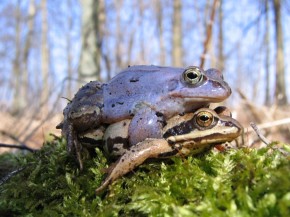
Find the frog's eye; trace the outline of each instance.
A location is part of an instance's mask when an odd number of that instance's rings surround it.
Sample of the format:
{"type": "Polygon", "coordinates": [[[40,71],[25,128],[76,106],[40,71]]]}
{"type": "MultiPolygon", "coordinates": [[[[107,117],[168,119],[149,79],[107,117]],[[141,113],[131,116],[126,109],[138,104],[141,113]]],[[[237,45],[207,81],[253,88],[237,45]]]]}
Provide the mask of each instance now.
{"type": "Polygon", "coordinates": [[[214,120],[214,118],[213,114],[210,114],[212,113],[205,111],[201,111],[203,112],[199,112],[196,116],[196,122],[198,125],[198,126],[202,128],[211,126],[214,120]]]}
{"type": "Polygon", "coordinates": [[[202,82],[203,74],[204,73],[202,73],[200,68],[196,67],[190,67],[186,69],[183,73],[183,78],[185,82],[193,85],[198,84],[201,80],[202,82]]]}

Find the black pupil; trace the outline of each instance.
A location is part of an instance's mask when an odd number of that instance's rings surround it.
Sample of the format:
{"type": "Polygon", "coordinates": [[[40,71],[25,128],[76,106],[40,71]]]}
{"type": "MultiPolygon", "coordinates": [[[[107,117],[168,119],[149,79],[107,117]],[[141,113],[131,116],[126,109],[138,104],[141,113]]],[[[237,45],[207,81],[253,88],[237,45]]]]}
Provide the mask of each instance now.
{"type": "Polygon", "coordinates": [[[201,117],[200,115],[200,120],[204,122],[207,122],[209,119],[210,118],[206,115],[202,115],[201,117]]]}
{"type": "Polygon", "coordinates": [[[190,79],[196,79],[198,77],[197,73],[191,72],[187,74],[187,77],[190,79]]]}

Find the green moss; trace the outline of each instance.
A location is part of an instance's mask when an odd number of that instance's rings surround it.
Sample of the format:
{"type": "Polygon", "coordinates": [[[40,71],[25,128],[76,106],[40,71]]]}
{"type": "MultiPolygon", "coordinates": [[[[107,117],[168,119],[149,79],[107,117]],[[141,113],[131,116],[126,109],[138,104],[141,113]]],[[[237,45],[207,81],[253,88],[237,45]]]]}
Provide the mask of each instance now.
{"type": "Polygon", "coordinates": [[[0,185],[0,216],[10,215],[19,216],[214,216],[264,216],[289,216],[290,210],[290,170],[289,157],[283,155],[277,150],[272,152],[270,149],[252,150],[247,149],[233,150],[223,153],[213,151],[197,157],[190,157],[186,159],[176,158],[166,161],[155,161],[143,165],[131,173],[113,183],[103,195],[95,196],[95,190],[100,184],[104,176],[102,169],[108,166],[105,157],[98,149],[96,157],[86,159],[84,166],[84,171],[79,171],[74,160],[66,154],[64,141],[54,141],[44,146],[40,151],[33,154],[17,155],[5,154],[0,157],[0,165],[6,164],[10,171],[19,168],[23,169],[0,185]]]}

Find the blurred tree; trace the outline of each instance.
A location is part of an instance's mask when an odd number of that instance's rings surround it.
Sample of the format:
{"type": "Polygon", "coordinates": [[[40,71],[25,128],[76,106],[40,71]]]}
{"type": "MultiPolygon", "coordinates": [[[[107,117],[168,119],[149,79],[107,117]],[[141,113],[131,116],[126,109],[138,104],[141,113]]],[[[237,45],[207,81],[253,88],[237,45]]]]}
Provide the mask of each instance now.
{"type": "MultiPolygon", "coordinates": [[[[67,28],[66,35],[66,41],[67,45],[66,46],[67,64],[67,71],[68,83],[66,92],[66,96],[68,99],[72,99],[72,79],[73,75],[72,56],[72,40],[71,35],[73,24],[73,18],[72,13],[68,13],[67,20],[68,30],[67,28]]],[[[67,7],[70,8],[72,7],[72,0],[67,0],[67,7]]]]}
{"type": "Polygon", "coordinates": [[[183,55],[182,46],[182,15],[181,17],[182,7],[181,0],[174,0],[173,3],[173,7],[172,26],[172,65],[175,66],[181,66],[183,65],[182,60],[183,55]]]}
{"type": "Polygon", "coordinates": [[[81,0],[82,10],[82,35],[81,33],[82,41],[82,45],[78,71],[79,73],[79,79],[83,82],[88,82],[94,80],[101,80],[100,71],[100,64],[101,54],[100,47],[101,39],[97,37],[101,35],[99,35],[99,0],[81,0]]]}
{"type": "Polygon", "coordinates": [[[142,63],[144,64],[146,59],[145,54],[145,43],[144,20],[145,22],[144,15],[145,5],[143,1],[144,0],[139,0],[138,3],[138,10],[139,14],[138,23],[140,34],[139,38],[140,50],[140,61],[141,65],[142,63]]]}
{"type": "Polygon", "coordinates": [[[23,99],[25,100],[25,106],[26,106],[31,103],[32,98],[30,93],[29,95],[30,90],[29,83],[29,76],[30,78],[29,71],[29,57],[32,50],[32,42],[34,33],[34,29],[36,12],[36,7],[35,0],[29,0],[28,11],[27,22],[28,28],[26,37],[24,42],[23,61],[22,59],[23,69],[23,78],[22,91],[21,91],[23,99]]]}
{"type": "Polygon", "coordinates": [[[99,10],[98,14],[99,30],[99,34],[98,38],[100,39],[98,45],[99,49],[101,53],[102,58],[105,64],[105,68],[104,71],[106,72],[106,76],[105,80],[109,80],[111,77],[111,65],[110,56],[108,50],[107,44],[105,41],[107,34],[106,24],[107,14],[105,0],[99,0],[99,10]],[[106,50],[107,50],[107,52],[103,51],[106,50]]]}
{"type": "Polygon", "coordinates": [[[210,15],[210,19],[208,23],[207,22],[206,30],[206,34],[205,39],[203,45],[203,53],[201,54],[200,63],[200,67],[203,68],[204,68],[205,63],[205,59],[210,46],[211,41],[213,32],[212,30],[214,22],[216,8],[217,8],[219,0],[213,0],[213,3],[211,9],[210,15]]]}
{"type": "Polygon", "coordinates": [[[218,66],[219,70],[223,71],[225,66],[224,46],[224,35],[223,30],[224,32],[223,25],[223,0],[220,0],[218,15],[219,15],[218,18],[218,66]]]}
{"type": "Polygon", "coordinates": [[[21,70],[20,66],[21,66],[21,38],[21,12],[20,5],[21,1],[19,0],[18,0],[16,4],[15,13],[14,18],[15,16],[15,37],[14,41],[15,45],[15,53],[13,61],[13,72],[12,87],[14,88],[14,92],[12,108],[12,112],[15,116],[16,115],[23,109],[24,105],[24,98],[22,98],[21,91],[22,79],[21,70]]]}
{"type": "Polygon", "coordinates": [[[281,9],[281,0],[273,0],[274,8],[275,22],[274,20],[275,32],[276,53],[276,80],[275,97],[276,103],[279,105],[283,105],[287,104],[287,100],[285,82],[285,74],[284,57],[284,53],[283,32],[282,28],[281,9]]]}
{"type": "Polygon", "coordinates": [[[164,39],[163,18],[164,20],[163,13],[163,7],[162,2],[161,0],[159,1],[154,1],[155,3],[155,12],[157,19],[156,17],[157,23],[158,38],[159,50],[159,59],[160,65],[165,65],[165,59],[166,53],[164,39]]]}
{"type": "Polygon", "coordinates": [[[270,90],[270,28],[269,9],[269,1],[267,0],[264,1],[265,13],[265,24],[266,22],[265,31],[264,41],[265,47],[265,68],[266,74],[265,97],[265,103],[266,105],[270,105],[270,97],[271,99],[270,90]]]}
{"type": "Polygon", "coordinates": [[[48,103],[50,87],[49,86],[49,68],[50,62],[49,58],[48,37],[48,29],[47,0],[41,0],[41,10],[42,14],[41,27],[41,62],[42,82],[41,99],[40,99],[42,110],[42,114],[45,116],[48,112],[48,108],[49,104],[48,103]]]}
{"type": "Polygon", "coordinates": [[[115,58],[117,67],[121,67],[122,65],[122,60],[121,43],[122,38],[121,27],[121,14],[120,16],[121,11],[120,9],[122,6],[123,2],[122,0],[120,1],[114,1],[114,8],[116,11],[116,23],[115,34],[114,32],[116,39],[116,48],[114,54],[115,52],[115,58]]]}

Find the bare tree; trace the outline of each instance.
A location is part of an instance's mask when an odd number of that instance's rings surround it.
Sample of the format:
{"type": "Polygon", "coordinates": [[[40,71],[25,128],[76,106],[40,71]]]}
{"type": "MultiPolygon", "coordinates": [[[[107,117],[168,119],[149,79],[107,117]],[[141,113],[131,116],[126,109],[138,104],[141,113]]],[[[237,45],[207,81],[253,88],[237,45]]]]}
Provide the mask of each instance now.
{"type": "Polygon", "coordinates": [[[138,10],[139,14],[138,25],[140,29],[139,31],[140,31],[139,43],[140,45],[140,62],[144,63],[146,58],[145,55],[144,32],[144,15],[145,5],[143,1],[144,0],[139,0],[138,3],[138,10]]]}
{"type": "Polygon", "coordinates": [[[164,40],[163,19],[163,8],[162,1],[155,1],[155,11],[157,18],[157,26],[159,41],[159,49],[160,55],[159,53],[160,61],[160,65],[165,65],[165,49],[164,40]]]}
{"type": "MultiPolygon", "coordinates": [[[[66,96],[69,99],[73,98],[72,97],[72,82],[71,78],[73,77],[72,58],[72,42],[71,35],[73,24],[73,20],[72,13],[68,13],[67,22],[68,28],[66,34],[66,41],[67,45],[66,46],[67,64],[67,71],[68,83],[66,93],[67,91],[66,96]]],[[[67,7],[70,8],[72,7],[72,0],[67,0],[67,7]]]]}
{"type": "Polygon", "coordinates": [[[15,11],[15,52],[13,62],[13,78],[12,82],[14,90],[13,102],[12,107],[12,113],[16,115],[20,112],[24,105],[24,99],[22,98],[21,91],[22,80],[21,71],[21,43],[20,39],[21,31],[21,14],[20,5],[21,1],[19,0],[17,2],[17,3],[15,11]]]}
{"type": "Polygon", "coordinates": [[[98,43],[100,52],[106,68],[106,75],[105,79],[108,80],[111,78],[111,65],[110,56],[112,55],[108,55],[108,51],[105,54],[104,50],[108,50],[108,47],[106,47],[105,43],[105,39],[107,35],[106,22],[106,5],[105,0],[99,0],[99,10],[98,14],[99,30],[99,38],[100,43],[98,43]]]}
{"type": "Polygon", "coordinates": [[[80,80],[87,82],[94,80],[101,80],[100,73],[100,62],[101,56],[99,48],[100,39],[98,38],[99,32],[98,12],[99,6],[99,0],[81,0],[82,10],[82,45],[78,71],[80,80]]]}
{"type": "Polygon", "coordinates": [[[218,4],[218,0],[214,0],[213,3],[211,10],[210,19],[210,20],[207,25],[206,30],[206,37],[204,41],[203,48],[203,52],[200,59],[200,67],[203,68],[205,63],[205,57],[208,51],[209,46],[212,38],[212,30],[215,16],[215,12],[218,4]]]}
{"type": "Polygon", "coordinates": [[[218,66],[221,71],[223,71],[225,66],[224,46],[224,37],[223,30],[224,32],[223,25],[223,0],[220,0],[218,19],[218,66]]]}
{"type": "Polygon", "coordinates": [[[122,53],[121,49],[122,39],[121,15],[121,9],[123,2],[122,0],[120,1],[114,1],[114,6],[116,13],[116,25],[115,34],[114,32],[116,39],[116,48],[114,54],[115,52],[115,57],[117,68],[122,67],[123,63],[122,58],[122,53]]]}
{"type": "Polygon", "coordinates": [[[181,0],[174,0],[173,3],[173,7],[172,26],[172,62],[173,66],[182,66],[182,58],[183,54],[182,49],[182,22],[181,11],[182,9],[181,0]]]}
{"type": "Polygon", "coordinates": [[[31,98],[28,98],[32,95],[30,94],[29,93],[29,76],[30,78],[28,67],[29,63],[28,63],[31,50],[31,45],[32,43],[34,30],[36,10],[35,0],[29,0],[28,13],[27,19],[28,29],[26,37],[24,44],[23,58],[22,63],[23,61],[23,75],[22,94],[23,99],[25,99],[25,106],[30,102],[31,98]]]}
{"type": "Polygon", "coordinates": [[[49,63],[50,63],[49,59],[48,38],[48,27],[47,6],[47,0],[41,0],[41,10],[42,14],[41,29],[41,63],[42,81],[41,100],[41,104],[43,109],[43,113],[45,116],[48,112],[48,108],[49,90],[49,63]]]}
{"type": "Polygon", "coordinates": [[[268,0],[266,0],[264,1],[265,13],[265,23],[266,21],[264,41],[265,47],[265,63],[266,77],[266,81],[265,90],[266,88],[265,95],[265,104],[268,105],[270,104],[270,28],[269,9],[269,5],[268,0]]]}
{"type": "Polygon", "coordinates": [[[274,8],[275,24],[274,22],[275,28],[275,33],[276,53],[276,82],[275,95],[276,103],[279,105],[283,105],[287,104],[287,100],[285,82],[285,74],[284,57],[284,53],[283,32],[282,28],[281,9],[281,0],[273,0],[274,8]]]}

